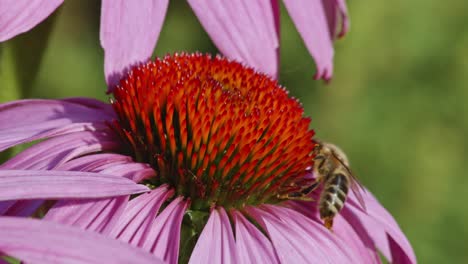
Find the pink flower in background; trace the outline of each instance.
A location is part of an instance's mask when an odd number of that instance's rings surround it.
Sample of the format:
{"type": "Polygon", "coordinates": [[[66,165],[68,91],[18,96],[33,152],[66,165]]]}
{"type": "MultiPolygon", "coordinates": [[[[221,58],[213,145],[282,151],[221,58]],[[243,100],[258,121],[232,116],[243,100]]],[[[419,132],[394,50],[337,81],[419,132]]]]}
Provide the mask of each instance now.
{"type": "MultiPolygon", "coordinates": [[[[197,0],[188,0],[190,5],[214,43],[226,57],[245,63],[273,77],[277,77],[279,56],[279,2],[275,0],[207,1],[197,0]]],[[[100,33],[101,44],[105,52],[104,68],[107,82],[111,86],[116,84],[128,67],[147,60],[151,56],[161,30],[169,0],[139,0],[137,4],[132,1],[118,0],[102,0],[102,7],[100,33]]],[[[333,67],[333,42],[337,36],[344,36],[349,28],[346,5],[344,0],[282,0],[311,55],[315,59],[317,70],[314,78],[328,80],[332,77],[333,67]]],[[[4,41],[29,30],[49,16],[56,8],[62,4],[64,0],[2,0],[0,10],[0,41],[4,41]]]]}
{"type": "MultiPolygon", "coordinates": [[[[273,80],[239,64],[225,59],[199,55],[176,55],[135,67],[113,91],[113,103],[107,104],[84,98],[57,100],[22,100],[0,105],[0,150],[27,142],[41,140],[0,166],[0,214],[6,216],[29,216],[44,212],[43,220],[73,226],[114,238],[150,253],[167,262],[218,263],[380,263],[377,248],[392,263],[417,263],[412,248],[394,220],[369,192],[363,192],[367,213],[358,205],[355,197],[351,195],[341,213],[336,217],[332,233],[325,228],[317,214],[316,202],[300,202],[279,200],[277,195],[286,193],[309,177],[308,168],[312,165],[313,133],[309,128],[310,119],[304,117],[301,105],[273,80]]],[[[1,238],[0,252],[22,258],[26,255],[7,246],[10,238],[1,238]]],[[[27,222],[21,221],[16,224],[9,225],[12,233],[19,232],[27,222]]],[[[89,247],[76,250],[85,254],[89,247]]],[[[24,236],[15,242],[21,246],[24,236]]],[[[86,235],[76,232],[77,238],[86,235]]]]}

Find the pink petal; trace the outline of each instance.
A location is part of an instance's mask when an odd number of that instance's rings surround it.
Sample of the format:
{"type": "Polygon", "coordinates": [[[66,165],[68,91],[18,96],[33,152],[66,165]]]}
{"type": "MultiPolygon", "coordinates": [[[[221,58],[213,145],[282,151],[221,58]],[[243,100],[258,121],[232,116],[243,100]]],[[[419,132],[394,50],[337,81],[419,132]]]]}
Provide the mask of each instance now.
{"type": "MultiPolygon", "coordinates": [[[[128,156],[116,154],[98,154],[94,155],[90,155],[74,159],[66,162],[56,167],[55,170],[68,170],[91,171],[97,171],[106,174],[119,175],[132,180],[135,182],[139,182],[145,179],[155,176],[155,172],[150,165],[143,163],[139,163],[132,161],[132,158],[128,156]]],[[[104,144],[111,142],[106,142],[102,142],[105,147],[103,150],[106,151],[112,150],[110,144],[104,144]]],[[[117,142],[118,146],[120,147],[120,142],[117,142]]]]}
{"type": "Polygon", "coordinates": [[[85,106],[93,109],[97,112],[103,112],[114,118],[115,114],[113,107],[109,104],[93,98],[81,97],[73,97],[69,98],[61,99],[61,101],[73,103],[85,106]]]}
{"type": "Polygon", "coordinates": [[[160,215],[158,215],[149,232],[145,242],[142,247],[144,249],[151,252],[168,263],[172,264],[176,264],[178,263],[180,236],[182,220],[189,203],[188,201],[184,201],[182,197],[178,197],[168,205],[160,215]]]}
{"type": "Polygon", "coordinates": [[[394,219],[369,191],[363,191],[362,193],[367,209],[367,213],[365,213],[359,209],[355,198],[353,194],[349,195],[350,206],[348,207],[351,211],[346,215],[346,219],[353,227],[361,225],[366,230],[361,230],[361,232],[366,232],[373,240],[377,246],[377,247],[388,260],[393,263],[417,263],[415,254],[409,242],[394,219]]]}
{"type": "Polygon", "coordinates": [[[238,253],[235,242],[234,237],[229,218],[223,208],[217,208],[212,211],[210,217],[201,234],[192,253],[189,263],[195,264],[200,263],[234,263],[232,264],[240,263],[238,253]]]}
{"type": "Polygon", "coordinates": [[[5,41],[21,33],[28,31],[34,27],[49,16],[58,6],[62,4],[63,0],[2,0],[0,12],[0,42],[5,41]]]}
{"type": "Polygon", "coordinates": [[[328,26],[330,30],[330,34],[333,40],[337,37],[343,37],[349,30],[349,21],[347,8],[345,0],[322,0],[322,4],[323,4],[328,23],[328,26]],[[339,25],[338,27],[338,23],[342,23],[339,25]]]}
{"type": "Polygon", "coordinates": [[[270,241],[261,233],[259,229],[246,219],[241,213],[237,211],[233,211],[232,214],[235,222],[236,240],[237,252],[243,252],[239,254],[240,262],[243,263],[269,263],[273,264],[276,263],[280,263],[279,259],[270,241]]]}
{"type": "Polygon", "coordinates": [[[112,86],[118,83],[123,74],[133,65],[147,60],[151,56],[163,24],[168,4],[168,0],[141,0],[136,3],[131,1],[119,0],[102,0],[102,6],[100,36],[102,46],[105,52],[105,70],[106,80],[109,86],[108,92],[112,91],[112,86]]]}
{"type": "Polygon", "coordinates": [[[271,3],[274,21],[275,26],[275,30],[277,37],[276,37],[278,45],[278,46],[276,49],[276,56],[277,60],[276,64],[279,66],[277,66],[279,69],[280,61],[280,50],[279,46],[280,32],[280,8],[279,1],[277,0],[271,0],[271,3]]]}
{"type": "Polygon", "coordinates": [[[113,175],[118,174],[135,182],[139,182],[150,177],[155,177],[156,173],[148,164],[138,163],[133,162],[131,163],[121,164],[106,168],[100,172],[106,174],[111,174],[113,175]]]}
{"type": "MultiPolygon", "coordinates": [[[[52,146],[56,146],[53,139],[35,145],[0,166],[3,169],[17,169],[42,170],[55,167],[55,164],[59,162],[53,154],[46,149],[43,153],[34,154],[34,152],[30,152],[31,149],[34,149],[44,143],[53,143],[52,146]],[[50,156],[49,162],[38,162],[36,161],[37,157],[41,157],[40,160],[44,160],[44,156],[50,156]],[[31,162],[33,159],[35,162],[31,162]]],[[[132,162],[130,157],[116,154],[97,154],[95,155],[90,155],[77,158],[56,167],[57,170],[70,171],[72,170],[79,171],[98,172],[107,166],[115,166],[115,164],[132,162]]],[[[0,202],[0,215],[17,216],[30,216],[43,202],[43,200],[22,200],[18,201],[10,201],[0,202]],[[2,209],[2,204],[6,205],[8,203],[10,204],[10,208],[2,209]]],[[[65,144],[65,148],[71,146],[72,144],[65,144]]],[[[89,138],[85,142],[90,144],[89,138]]],[[[79,155],[79,150],[74,153],[79,155]]]]}
{"type": "MultiPolygon", "coordinates": [[[[89,155],[78,158],[76,158],[56,167],[56,170],[72,170],[96,172],[100,172],[104,174],[120,175],[121,176],[132,180],[135,182],[139,182],[145,179],[155,176],[155,171],[147,164],[133,162],[131,157],[123,155],[106,153],[108,154],[103,154],[89,155]]],[[[111,150],[108,148],[104,150],[111,150]]]]}
{"type": "Polygon", "coordinates": [[[139,196],[129,202],[123,214],[114,228],[111,233],[110,236],[117,238],[120,240],[138,247],[142,247],[144,241],[149,233],[151,227],[159,210],[161,205],[173,194],[173,190],[169,190],[167,186],[164,185],[148,193],[139,196]]]}
{"type": "MultiPolygon", "coordinates": [[[[334,30],[330,29],[327,18],[327,9],[325,4],[327,1],[311,0],[283,0],[285,6],[299,32],[302,37],[309,52],[315,60],[317,69],[317,73],[315,74],[314,78],[318,79],[322,78],[326,80],[331,79],[333,70],[333,41],[334,37],[333,35],[334,30]]],[[[332,10],[331,15],[336,16],[332,10]]],[[[334,23],[330,26],[334,27],[334,23]]]]}
{"type": "Polygon", "coordinates": [[[247,212],[252,215],[265,230],[269,236],[272,242],[281,263],[310,263],[311,259],[315,260],[318,263],[350,263],[350,259],[355,263],[362,263],[361,259],[344,243],[322,225],[293,210],[278,206],[264,205],[262,209],[256,208],[248,208],[247,212]]]}
{"type": "Polygon", "coordinates": [[[375,245],[371,240],[367,239],[363,239],[363,237],[357,233],[353,227],[346,221],[342,215],[337,215],[334,219],[333,232],[350,247],[350,249],[357,253],[359,255],[362,262],[360,263],[381,263],[375,245]]]}
{"type": "Polygon", "coordinates": [[[122,196],[114,198],[77,200],[60,200],[51,208],[45,216],[44,220],[50,221],[62,224],[73,226],[106,234],[110,233],[123,211],[128,201],[129,196],[122,196]]]}
{"type": "Polygon", "coordinates": [[[279,47],[278,37],[275,25],[274,11],[270,1],[252,1],[248,0],[228,1],[215,1],[189,0],[188,2],[215,44],[222,53],[227,57],[231,59],[246,63],[248,65],[275,78],[277,77],[278,65],[278,56],[277,52],[279,47]]]}
{"type": "Polygon", "coordinates": [[[21,218],[9,217],[0,217],[0,252],[16,257],[28,263],[104,263],[144,263],[155,264],[164,262],[156,257],[143,251],[120,242],[106,237],[99,234],[59,225],[45,221],[21,218]]]}
{"type": "Polygon", "coordinates": [[[349,31],[350,25],[348,14],[348,12],[345,0],[336,0],[340,16],[341,24],[341,30],[339,34],[338,35],[339,37],[343,37],[349,31]]]}
{"type": "Polygon", "coordinates": [[[89,123],[98,121],[102,122],[110,119],[117,118],[103,109],[108,109],[110,105],[92,99],[74,98],[69,99],[59,100],[32,99],[13,101],[8,103],[0,104],[0,130],[8,129],[27,126],[34,124],[40,125],[51,120],[59,120],[63,124],[70,124],[80,122],[85,122],[89,123]]]}
{"type": "MultiPolygon", "coordinates": [[[[45,217],[45,219],[56,222],[80,227],[86,229],[96,231],[103,233],[109,233],[117,222],[124,211],[129,198],[128,196],[108,199],[64,200],[57,202],[50,210],[45,217]]],[[[116,175],[114,176],[124,177],[128,175],[128,174],[133,175],[138,173],[138,169],[146,168],[146,165],[138,163],[128,163],[126,164],[119,164],[105,168],[99,171],[101,174],[116,175]]],[[[139,200],[137,198],[133,200],[139,200]]]]}
{"type": "Polygon", "coordinates": [[[128,163],[132,162],[131,157],[123,155],[111,153],[101,153],[99,154],[87,155],[82,157],[76,158],[58,166],[56,170],[73,171],[81,171],[96,172],[116,165],[128,163]]]}
{"type": "Polygon", "coordinates": [[[103,151],[114,151],[120,148],[120,142],[115,137],[113,133],[111,134],[100,132],[92,132],[87,131],[83,132],[76,132],[71,134],[61,135],[34,145],[9,160],[0,166],[3,169],[34,169],[38,170],[53,169],[62,164],[77,157],[79,157],[91,153],[103,151]]]}
{"type": "MultiPolygon", "coordinates": [[[[347,214],[347,206],[345,206],[341,212],[334,218],[333,232],[336,236],[346,243],[353,251],[361,257],[362,263],[380,263],[380,259],[377,253],[375,244],[371,238],[366,233],[360,232],[359,226],[354,226],[346,221],[345,218],[347,214]]],[[[313,221],[322,223],[319,217],[317,206],[317,202],[309,202],[296,201],[292,202],[287,202],[282,204],[306,216],[313,221]]],[[[320,197],[313,197],[317,201],[320,197]]],[[[361,227],[362,224],[358,223],[361,227]]]]}
{"type": "Polygon", "coordinates": [[[0,170],[0,201],[23,199],[48,199],[71,198],[100,198],[112,196],[117,196],[133,194],[148,191],[148,188],[142,185],[135,184],[134,182],[123,177],[103,174],[86,172],[48,171],[16,170],[0,170]]]}
{"type": "Polygon", "coordinates": [[[116,117],[110,114],[106,111],[101,111],[95,108],[67,101],[53,100],[20,100],[0,105],[0,151],[15,145],[24,143],[40,139],[69,133],[87,130],[91,131],[98,130],[110,130],[105,122],[116,117]]]}

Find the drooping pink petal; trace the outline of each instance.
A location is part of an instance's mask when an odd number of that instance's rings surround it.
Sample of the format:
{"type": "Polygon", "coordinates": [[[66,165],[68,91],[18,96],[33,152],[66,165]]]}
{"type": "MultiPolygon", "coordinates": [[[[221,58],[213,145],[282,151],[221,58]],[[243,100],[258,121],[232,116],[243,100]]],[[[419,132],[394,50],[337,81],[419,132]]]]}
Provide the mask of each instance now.
{"type": "Polygon", "coordinates": [[[257,1],[244,0],[234,1],[216,1],[188,0],[190,5],[203,26],[219,50],[227,57],[231,59],[246,63],[248,65],[275,78],[277,77],[278,65],[278,52],[279,45],[272,5],[269,0],[257,1]]]}
{"type": "Polygon", "coordinates": [[[334,219],[333,232],[351,248],[355,252],[359,255],[362,262],[360,263],[381,263],[377,251],[375,244],[369,239],[363,240],[363,237],[359,235],[351,225],[345,220],[343,216],[337,215],[334,219]]]}
{"type": "Polygon", "coordinates": [[[345,206],[340,213],[340,214],[349,224],[360,238],[360,239],[366,247],[371,249],[373,248],[377,248],[377,246],[372,237],[370,237],[362,223],[357,219],[350,208],[350,206],[345,206]]]}
{"type": "Polygon", "coordinates": [[[20,100],[0,105],[0,151],[16,145],[44,138],[85,130],[93,131],[98,130],[110,130],[105,122],[116,117],[110,114],[106,111],[100,111],[93,107],[72,102],[60,100],[20,100]]]}
{"type": "Polygon", "coordinates": [[[4,163],[0,168],[5,169],[40,169],[42,170],[53,169],[62,164],[74,158],[95,152],[106,151],[114,151],[120,148],[120,143],[113,133],[82,131],[55,137],[32,146],[4,163]]]}
{"type": "Polygon", "coordinates": [[[261,232],[261,231],[250,222],[239,212],[233,210],[232,214],[235,222],[236,244],[238,252],[242,252],[239,256],[241,263],[253,263],[251,264],[260,263],[280,263],[279,259],[270,241],[261,232]]]}
{"type": "MultiPolygon", "coordinates": [[[[377,253],[375,244],[367,234],[360,231],[359,226],[353,226],[345,220],[347,209],[346,205],[341,212],[334,218],[333,233],[343,241],[355,252],[361,256],[362,263],[380,263],[380,259],[377,253]]],[[[321,223],[317,207],[317,202],[291,201],[281,204],[296,211],[314,221],[321,223]]],[[[318,201],[319,197],[313,197],[314,201],[318,201]]]]}
{"type": "Polygon", "coordinates": [[[168,0],[141,0],[136,4],[132,2],[123,0],[103,0],[102,4],[100,34],[101,45],[105,53],[104,69],[107,82],[109,86],[108,92],[112,91],[112,86],[118,83],[124,72],[134,65],[145,61],[151,56],[163,24],[168,4],[168,0]]]}
{"type": "Polygon", "coordinates": [[[411,258],[406,251],[403,250],[400,246],[400,244],[389,235],[387,233],[387,238],[389,242],[390,250],[392,254],[392,263],[401,264],[412,264],[417,263],[416,258],[410,259],[411,258]]]}
{"type": "Polygon", "coordinates": [[[342,37],[345,36],[348,31],[349,31],[350,25],[347,6],[345,0],[336,0],[339,12],[341,23],[341,29],[339,33],[338,32],[338,37],[342,37]]]}
{"type": "Polygon", "coordinates": [[[22,33],[28,31],[48,17],[55,9],[63,3],[63,0],[1,0],[0,17],[0,43],[22,33]]]}
{"type": "Polygon", "coordinates": [[[177,264],[178,262],[180,239],[181,225],[184,214],[190,203],[186,200],[184,201],[182,196],[175,199],[159,214],[149,230],[146,240],[142,247],[144,249],[151,252],[156,256],[171,264],[177,264]]]}
{"type": "Polygon", "coordinates": [[[0,217],[0,252],[20,259],[28,263],[104,263],[145,263],[152,264],[163,263],[163,261],[150,254],[121,242],[104,236],[97,233],[85,231],[44,221],[30,219],[11,217],[0,217]]]}
{"type": "Polygon", "coordinates": [[[129,197],[127,196],[122,196],[114,198],[77,200],[60,200],[49,210],[43,219],[49,221],[72,226],[79,227],[83,229],[90,230],[106,234],[110,233],[123,211],[128,201],[129,197]]]}
{"type": "Polygon", "coordinates": [[[212,211],[210,217],[199,238],[192,253],[189,263],[193,264],[200,263],[224,263],[228,264],[230,263],[235,264],[240,262],[238,254],[242,254],[237,251],[232,228],[227,215],[223,208],[217,208],[212,211]]]}
{"type": "Polygon", "coordinates": [[[358,255],[354,252],[341,240],[334,235],[320,224],[293,210],[278,206],[265,205],[260,208],[248,208],[247,212],[265,229],[271,240],[281,263],[310,263],[311,258],[315,260],[319,263],[348,263],[352,260],[356,263],[363,263],[358,255]]]}
{"type": "Polygon", "coordinates": [[[332,40],[336,39],[338,37],[343,37],[349,30],[349,20],[347,12],[347,8],[345,0],[322,0],[322,2],[328,22],[328,26],[332,40]],[[339,26],[338,23],[342,23],[339,26]]]}
{"type": "Polygon", "coordinates": [[[336,0],[325,1],[317,0],[283,0],[285,6],[301,36],[309,52],[315,60],[317,71],[314,77],[316,79],[322,78],[326,80],[331,79],[333,70],[333,54],[334,56],[333,45],[334,35],[336,24],[336,9],[328,12],[334,17],[332,25],[333,29],[329,28],[329,23],[327,17],[327,2],[336,0]]]}
{"type": "Polygon", "coordinates": [[[168,189],[168,186],[164,185],[148,193],[143,194],[130,201],[127,205],[124,212],[110,234],[111,237],[117,238],[120,240],[138,247],[142,247],[159,210],[161,205],[165,202],[167,198],[173,194],[173,190],[168,189]]]}
{"type": "Polygon", "coordinates": [[[362,226],[364,230],[360,232],[366,232],[372,239],[375,243],[377,247],[388,260],[393,263],[417,263],[415,254],[409,242],[397,223],[393,218],[369,191],[363,191],[362,193],[367,209],[367,213],[363,212],[357,205],[356,198],[352,193],[349,196],[349,212],[346,216],[346,220],[353,226],[362,226]]]}
{"type": "Polygon", "coordinates": [[[0,201],[24,199],[48,199],[71,198],[97,198],[110,197],[133,194],[144,192],[149,190],[146,186],[137,184],[126,178],[118,176],[86,172],[25,170],[0,170],[0,201]]]}

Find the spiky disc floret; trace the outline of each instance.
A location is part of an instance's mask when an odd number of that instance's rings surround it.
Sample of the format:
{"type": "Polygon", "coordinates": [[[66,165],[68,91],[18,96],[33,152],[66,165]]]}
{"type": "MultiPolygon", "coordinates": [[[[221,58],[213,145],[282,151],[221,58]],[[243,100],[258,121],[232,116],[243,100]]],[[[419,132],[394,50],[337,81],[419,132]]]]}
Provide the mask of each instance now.
{"type": "Polygon", "coordinates": [[[309,128],[310,118],[303,118],[303,107],[272,79],[240,64],[223,58],[197,54],[181,54],[158,59],[134,68],[115,90],[112,104],[119,117],[113,125],[129,146],[133,156],[139,161],[149,163],[158,174],[149,183],[157,186],[164,183],[171,185],[177,193],[191,199],[193,209],[201,209],[216,205],[228,207],[241,207],[246,204],[277,202],[277,195],[294,190],[312,164],[311,154],[314,144],[312,140],[313,132],[309,128]]]}

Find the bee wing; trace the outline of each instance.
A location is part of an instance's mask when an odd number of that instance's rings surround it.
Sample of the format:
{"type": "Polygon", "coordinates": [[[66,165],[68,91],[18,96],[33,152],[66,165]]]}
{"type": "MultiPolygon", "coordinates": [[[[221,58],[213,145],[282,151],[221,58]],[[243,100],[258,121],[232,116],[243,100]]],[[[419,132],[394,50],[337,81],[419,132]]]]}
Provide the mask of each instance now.
{"type": "Polygon", "coordinates": [[[367,211],[363,196],[362,197],[362,192],[366,192],[364,187],[350,169],[344,162],[343,160],[338,157],[334,152],[333,155],[343,166],[348,172],[350,176],[350,187],[357,199],[359,204],[364,211],[365,212],[367,211]]]}
{"type": "Polygon", "coordinates": [[[350,186],[357,199],[359,204],[364,211],[365,212],[367,211],[363,196],[362,197],[362,192],[365,192],[365,190],[363,186],[355,176],[350,172],[351,177],[351,179],[352,177],[350,186]]]}

